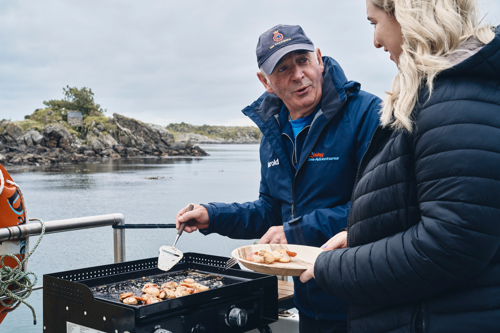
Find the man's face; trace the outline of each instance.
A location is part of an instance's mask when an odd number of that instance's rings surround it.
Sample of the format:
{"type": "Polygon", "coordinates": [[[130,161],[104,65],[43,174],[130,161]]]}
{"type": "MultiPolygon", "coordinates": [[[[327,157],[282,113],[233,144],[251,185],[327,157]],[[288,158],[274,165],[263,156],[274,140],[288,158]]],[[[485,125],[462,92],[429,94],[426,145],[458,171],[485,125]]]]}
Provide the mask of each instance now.
{"type": "Polygon", "coordinates": [[[259,78],[268,92],[276,94],[284,103],[290,112],[292,119],[304,117],[314,111],[322,96],[322,89],[323,79],[322,75],[324,68],[321,57],[321,53],[318,48],[316,52],[298,51],[292,52],[284,56],[277,65],[271,75],[268,75],[268,81],[262,73],[258,73],[259,78]]]}

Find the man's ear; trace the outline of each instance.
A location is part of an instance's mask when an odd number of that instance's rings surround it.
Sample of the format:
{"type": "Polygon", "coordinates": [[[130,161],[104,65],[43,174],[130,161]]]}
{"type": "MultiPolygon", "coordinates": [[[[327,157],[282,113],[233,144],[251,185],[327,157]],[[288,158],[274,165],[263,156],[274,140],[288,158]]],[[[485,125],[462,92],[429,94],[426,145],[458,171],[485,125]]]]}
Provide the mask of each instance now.
{"type": "Polygon", "coordinates": [[[317,48],[316,51],[316,55],[318,63],[320,67],[322,74],[324,71],[324,64],[322,58],[321,52],[319,48],[317,48]]]}
{"type": "Polygon", "coordinates": [[[257,72],[257,75],[260,81],[263,85],[266,90],[269,94],[273,94],[274,92],[270,85],[269,84],[268,80],[264,75],[263,73],[259,72],[257,72]]]}

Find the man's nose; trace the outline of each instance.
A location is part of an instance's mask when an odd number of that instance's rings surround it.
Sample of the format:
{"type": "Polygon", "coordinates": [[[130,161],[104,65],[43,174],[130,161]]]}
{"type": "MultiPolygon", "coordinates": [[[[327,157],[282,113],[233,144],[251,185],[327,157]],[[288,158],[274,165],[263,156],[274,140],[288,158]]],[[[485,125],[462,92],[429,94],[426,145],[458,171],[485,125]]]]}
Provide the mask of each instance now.
{"type": "Polygon", "coordinates": [[[297,81],[298,80],[300,81],[304,76],[304,74],[300,66],[295,66],[293,70],[292,79],[297,81]]]}

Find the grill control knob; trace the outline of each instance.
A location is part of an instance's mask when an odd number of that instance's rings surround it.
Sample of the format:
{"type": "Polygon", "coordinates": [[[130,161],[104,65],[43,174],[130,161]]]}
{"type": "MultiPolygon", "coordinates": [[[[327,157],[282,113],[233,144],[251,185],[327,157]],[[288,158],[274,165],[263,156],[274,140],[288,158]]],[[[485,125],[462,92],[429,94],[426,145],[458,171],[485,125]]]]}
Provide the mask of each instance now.
{"type": "Polygon", "coordinates": [[[196,326],[192,328],[191,333],[206,333],[208,332],[206,328],[206,327],[201,324],[196,324],[196,326]]]}
{"type": "Polygon", "coordinates": [[[242,327],[246,324],[248,319],[248,315],[246,310],[237,308],[234,308],[229,312],[228,319],[229,326],[234,327],[242,327]]]}
{"type": "Polygon", "coordinates": [[[154,331],[156,332],[153,333],[172,333],[171,331],[164,329],[161,328],[154,331]]]}

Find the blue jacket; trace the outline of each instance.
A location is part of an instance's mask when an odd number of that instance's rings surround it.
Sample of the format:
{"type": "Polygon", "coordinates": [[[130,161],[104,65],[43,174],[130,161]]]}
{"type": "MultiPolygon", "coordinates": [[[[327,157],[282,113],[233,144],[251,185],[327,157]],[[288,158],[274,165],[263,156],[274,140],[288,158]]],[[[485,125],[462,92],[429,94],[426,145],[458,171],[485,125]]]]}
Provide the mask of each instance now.
{"type": "Polygon", "coordinates": [[[416,123],[413,133],[392,131],[388,128],[378,128],[359,168],[359,181],[354,191],[349,219],[348,248],[321,253],[315,264],[316,282],[326,290],[350,302],[349,321],[350,330],[357,333],[408,332],[443,333],[500,332],[500,31],[498,27],[495,39],[467,59],[437,75],[430,99],[427,88],[422,91],[412,115],[416,123]]]}
{"type": "MultiPolygon", "coordinates": [[[[357,168],[372,135],[379,123],[378,116],[381,100],[375,96],[360,90],[360,84],[347,79],[339,64],[331,58],[323,57],[325,68],[321,108],[317,111],[311,124],[302,130],[295,140],[302,149],[295,167],[292,158],[293,143],[286,133],[282,133],[282,124],[288,120],[279,114],[284,103],[275,95],[266,93],[242,112],[254,121],[263,133],[260,149],[261,171],[260,195],[258,200],[241,204],[211,203],[205,206],[209,213],[210,223],[204,234],[215,232],[232,238],[253,239],[262,237],[271,226],[283,225],[288,243],[312,246],[320,246],[346,226],[351,196],[357,168]]],[[[322,292],[313,280],[304,284],[295,278],[295,304],[299,310],[312,318],[330,320],[346,320],[347,303],[322,292]]]]}

